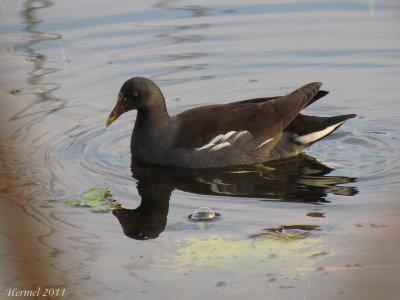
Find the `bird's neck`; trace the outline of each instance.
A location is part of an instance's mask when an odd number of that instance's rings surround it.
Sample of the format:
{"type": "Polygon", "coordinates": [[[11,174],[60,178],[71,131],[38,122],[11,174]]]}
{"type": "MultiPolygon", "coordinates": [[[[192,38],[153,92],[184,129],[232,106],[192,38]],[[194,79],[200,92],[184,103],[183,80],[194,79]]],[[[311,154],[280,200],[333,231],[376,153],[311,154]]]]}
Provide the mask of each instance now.
{"type": "Polygon", "coordinates": [[[165,102],[163,96],[162,99],[158,99],[158,101],[153,101],[152,105],[139,108],[138,111],[134,129],[134,134],[138,140],[147,139],[149,142],[153,139],[157,139],[164,134],[168,127],[170,127],[170,122],[171,118],[168,113],[166,107],[165,102]]]}
{"type": "Polygon", "coordinates": [[[160,103],[160,105],[148,107],[143,107],[139,109],[138,110],[136,123],[135,127],[138,126],[140,127],[143,126],[149,129],[156,128],[162,126],[166,126],[170,120],[170,117],[166,109],[166,107],[164,103],[160,103]]]}
{"type": "Polygon", "coordinates": [[[154,109],[154,107],[149,109],[143,108],[138,109],[137,117],[132,135],[131,144],[131,152],[134,158],[151,163],[158,163],[160,160],[160,153],[163,154],[170,147],[171,141],[169,132],[171,131],[171,118],[168,114],[166,108],[162,108],[154,109]],[[157,145],[157,148],[153,148],[157,145]]]}

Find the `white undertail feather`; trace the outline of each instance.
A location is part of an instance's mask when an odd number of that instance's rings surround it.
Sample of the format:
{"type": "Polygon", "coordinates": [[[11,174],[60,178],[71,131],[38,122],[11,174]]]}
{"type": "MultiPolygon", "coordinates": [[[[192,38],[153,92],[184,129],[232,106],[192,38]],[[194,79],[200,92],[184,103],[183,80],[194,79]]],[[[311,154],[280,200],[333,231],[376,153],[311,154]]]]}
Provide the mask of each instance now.
{"type": "Polygon", "coordinates": [[[339,126],[344,123],[344,121],[330,126],[320,131],[310,133],[310,134],[303,135],[301,136],[297,136],[294,138],[295,142],[302,144],[308,144],[318,140],[327,135],[333,131],[339,126]]]}

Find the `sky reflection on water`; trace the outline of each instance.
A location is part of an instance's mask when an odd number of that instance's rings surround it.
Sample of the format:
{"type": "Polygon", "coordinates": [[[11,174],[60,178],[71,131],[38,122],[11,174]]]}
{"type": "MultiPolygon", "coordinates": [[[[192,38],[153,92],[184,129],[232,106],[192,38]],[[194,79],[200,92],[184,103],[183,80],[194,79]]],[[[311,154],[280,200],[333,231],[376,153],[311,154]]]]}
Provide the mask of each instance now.
{"type": "Polygon", "coordinates": [[[275,4],[258,2],[222,2],[197,5],[183,1],[136,2],[122,1],[118,5],[102,2],[95,5],[78,1],[3,1],[1,24],[1,147],[3,244],[10,248],[2,251],[2,296],[9,287],[68,286],[67,298],[106,299],[117,296],[153,298],[164,296],[196,299],[215,295],[232,298],[255,297],[330,299],[372,299],[385,296],[390,300],[399,293],[400,263],[398,256],[400,241],[395,234],[399,227],[398,192],[400,185],[400,146],[398,84],[400,66],[399,5],[395,1],[309,2],[288,1],[275,4]],[[303,157],[267,168],[202,174],[174,170],[130,168],[129,140],[135,114],[127,114],[112,128],[105,130],[105,122],[122,82],[136,74],[156,80],[166,94],[169,112],[173,114],[198,105],[285,94],[294,87],[309,81],[321,80],[331,95],[307,109],[309,114],[330,115],[356,112],[359,117],[350,121],[328,138],[312,146],[303,157]],[[65,202],[96,186],[108,187],[125,209],[115,213],[95,214],[84,208],[69,207],[65,202]],[[287,241],[266,237],[250,238],[270,227],[311,224],[320,228],[299,239],[287,241]],[[203,226],[189,222],[186,217],[199,206],[211,207],[222,214],[222,218],[203,226]],[[153,240],[140,241],[124,237],[123,231],[130,237],[147,236],[153,240]]]}

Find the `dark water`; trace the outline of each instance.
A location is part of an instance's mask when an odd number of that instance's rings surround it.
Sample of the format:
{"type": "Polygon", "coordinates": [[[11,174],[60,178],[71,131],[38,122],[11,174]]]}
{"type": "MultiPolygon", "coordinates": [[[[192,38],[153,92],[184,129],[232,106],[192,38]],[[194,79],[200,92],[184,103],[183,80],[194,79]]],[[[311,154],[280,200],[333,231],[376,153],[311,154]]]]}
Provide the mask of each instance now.
{"type": "Polygon", "coordinates": [[[245,1],[212,3],[181,1],[128,1],[87,3],[80,1],[2,1],[0,24],[1,91],[0,134],[2,238],[0,258],[1,276],[0,298],[9,299],[8,289],[65,288],[64,299],[220,299],[397,299],[400,294],[400,240],[399,236],[400,216],[400,100],[400,6],[397,1],[381,1],[281,2],[245,1]],[[307,109],[307,114],[326,115],[357,113],[358,117],[349,121],[333,134],[297,157],[260,166],[202,171],[131,166],[129,144],[135,113],[127,113],[106,130],[105,124],[122,83],[132,76],[146,76],[157,82],[165,94],[170,115],[198,105],[284,94],[307,82],[322,81],[331,94],[307,109]],[[114,212],[96,213],[87,208],[69,206],[65,203],[94,187],[107,187],[123,208],[114,212]],[[196,223],[187,219],[200,206],[210,207],[222,215],[211,222],[196,223]]]}

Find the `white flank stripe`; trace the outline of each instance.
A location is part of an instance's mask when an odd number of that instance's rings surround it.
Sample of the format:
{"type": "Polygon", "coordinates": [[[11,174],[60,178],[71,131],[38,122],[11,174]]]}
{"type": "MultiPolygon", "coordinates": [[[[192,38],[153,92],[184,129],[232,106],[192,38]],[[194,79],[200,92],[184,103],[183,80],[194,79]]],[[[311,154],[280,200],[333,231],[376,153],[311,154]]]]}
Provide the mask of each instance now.
{"type": "Polygon", "coordinates": [[[215,137],[208,143],[199,148],[194,149],[197,151],[199,151],[210,148],[214,146],[215,146],[216,142],[220,141],[220,140],[225,136],[221,134],[215,137]]]}
{"type": "Polygon", "coordinates": [[[213,143],[209,143],[199,148],[195,148],[196,151],[199,151],[210,148],[211,147],[215,146],[215,144],[213,143]]]}
{"type": "Polygon", "coordinates": [[[222,143],[223,142],[224,142],[228,140],[232,135],[236,133],[236,131],[231,131],[227,133],[221,138],[222,143]]]}
{"type": "Polygon", "coordinates": [[[228,142],[224,142],[219,144],[218,144],[211,148],[211,151],[216,151],[221,149],[222,148],[229,146],[230,146],[232,145],[228,142]]]}
{"type": "Polygon", "coordinates": [[[225,136],[221,134],[219,135],[218,135],[212,139],[209,143],[210,144],[214,144],[220,140],[225,136]]]}
{"type": "MultiPolygon", "coordinates": [[[[216,151],[226,147],[231,146],[236,142],[240,142],[243,137],[246,137],[251,134],[247,131],[245,130],[237,132],[238,131],[230,131],[225,134],[220,134],[213,138],[211,141],[204,145],[195,149],[197,151],[208,150],[212,151],[216,151]]],[[[269,140],[265,141],[261,146],[273,139],[269,140]]]]}
{"type": "Polygon", "coordinates": [[[317,140],[325,136],[334,130],[339,126],[344,123],[344,121],[339,123],[328,127],[323,130],[311,133],[306,135],[300,136],[295,137],[295,141],[302,144],[307,144],[317,140]]]}
{"type": "Polygon", "coordinates": [[[241,137],[247,134],[249,134],[249,132],[245,130],[241,131],[237,133],[236,134],[232,142],[233,143],[234,143],[241,137]]]}
{"type": "Polygon", "coordinates": [[[257,147],[258,148],[262,147],[264,145],[273,140],[273,138],[270,138],[266,140],[257,147]]]}

